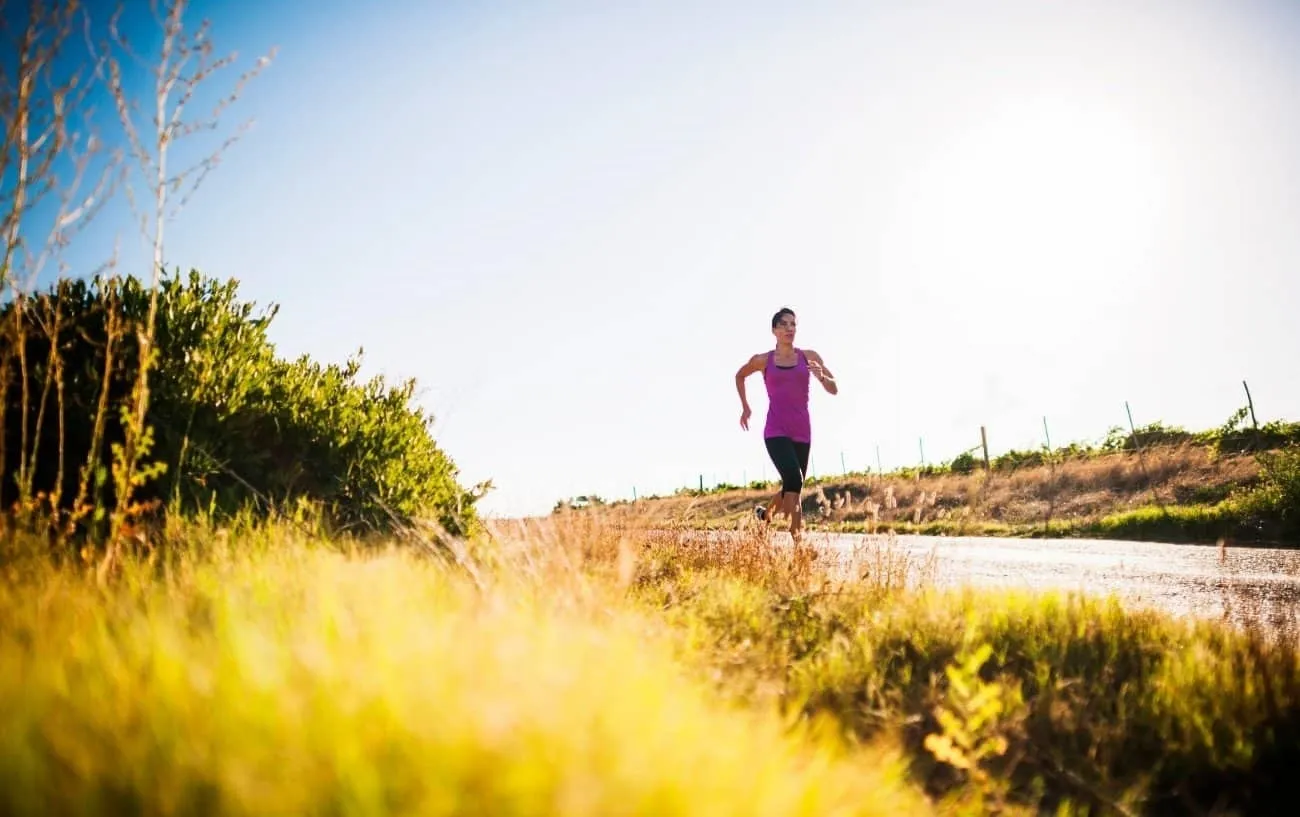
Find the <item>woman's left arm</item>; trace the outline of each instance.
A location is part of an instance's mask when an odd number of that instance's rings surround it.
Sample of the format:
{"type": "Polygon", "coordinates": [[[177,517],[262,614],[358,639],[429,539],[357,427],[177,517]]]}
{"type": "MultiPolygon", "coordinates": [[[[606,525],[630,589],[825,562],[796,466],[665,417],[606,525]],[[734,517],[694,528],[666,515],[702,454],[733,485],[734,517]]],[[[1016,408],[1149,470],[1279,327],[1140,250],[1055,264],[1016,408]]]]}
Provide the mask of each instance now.
{"type": "Polygon", "coordinates": [[[811,372],[831,395],[838,395],[838,385],[833,375],[826,366],[824,361],[819,354],[811,350],[805,350],[811,372]]]}

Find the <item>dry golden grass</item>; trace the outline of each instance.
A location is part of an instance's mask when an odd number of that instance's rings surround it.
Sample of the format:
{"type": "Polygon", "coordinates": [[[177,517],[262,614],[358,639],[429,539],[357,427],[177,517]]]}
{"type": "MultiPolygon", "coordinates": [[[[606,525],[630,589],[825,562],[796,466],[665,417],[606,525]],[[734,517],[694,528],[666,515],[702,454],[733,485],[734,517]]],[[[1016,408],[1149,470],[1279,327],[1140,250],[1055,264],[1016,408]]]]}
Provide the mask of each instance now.
{"type": "Polygon", "coordinates": [[[1170,803],[1184,803],[1193,813],[1217,800],[1236,813],[1264,813],[1292,797],[1291,775],[1286,772],[1300,724],[1300,666],[1290,642],[1207,622],[1198,623],[1079,594],[946,587],[935,581],[934,562],[909,555],[888,536],[869,537],[842,561],[794,548],[785,534],[766,535],[747,522],[734,530],[703,531],[683,525],[662,505],[650,504],[496,526],[499,551],[545,586],[617,609],[630,602],[666,622],[682,662],[695,677],[748,708],[813,719],[828,716],[855,742],[898,733],[912,760],[910,771],[945,813],[984,814],[1013,801],[1039,813],[1052,813],[1063,798],[1098,813],[1161,814],[1170,803]]]}
{"type": "Polygon", "coordinates": [[[772,709],[741,708],[682,670],[679,631],[626,595],[642,572],[629,550],[654,546],[614,525],[573,522],[499,530],[495,547],[481,547],[476,582],[413,549],[353,547],[280,529],[239,537],[193,530],[180,541],[160,543],[154,561],[130,556],[107,585],[74,561],[57,566],[40,554],[40,542],[0,542],[0,774],[0,812],[7,814],[204,814],[801,815],[925,815],[936,811],[907,775],[901,747],[888,735],[850,746],[813,721],[795,725],[772,709]]]}
{"type": "MultiPolygon", "coordinates": [[[[1196,445],[1154,447],[1143,454],[1121,453],[1071,459],[1004,472],[935,475],[910,478],[891,476],[820,479],[805,491],[804,502],[805,521],[811,524],[844,523],[910,523],[914,525],[943,520],[996,523],[1011,526],[1094,519],[1146,505],[1175,505],[1218,502],[1234,489],[1255,483],[1260,469],[1252,455],[1215,456],[1209,448],[1196,445]]],[[[768,490],[743,489],[700,496],[678,496],[640,501],[635,505],[687,523],[743,521],[755,505],[771,496],[768,490]]]]}
{"type": "Polygon", "coordinates": [[[416,549],[321,538],[287,526],[223,532],[177,523],[145,558],[133,554],[106,585],[74,560],[54,565],[38,540],[0,545],[0,811],[7,813],[157,813],[698,814],[952,814],[1052,812],[1063,798],[1109,814],[1108,803],[1146,814],[1145,804],[1226,802],[1249,813],[1294,800],[1291,769],[1300,732],[1300,665],[1288,645],[1080,595],[942,588],[928,562],[877,536],[840,559],[755,528],[701,532],[675,522],[663,509],[645,506],[493,524],[490,538],[462,543],[468,571],[416,549]]]}

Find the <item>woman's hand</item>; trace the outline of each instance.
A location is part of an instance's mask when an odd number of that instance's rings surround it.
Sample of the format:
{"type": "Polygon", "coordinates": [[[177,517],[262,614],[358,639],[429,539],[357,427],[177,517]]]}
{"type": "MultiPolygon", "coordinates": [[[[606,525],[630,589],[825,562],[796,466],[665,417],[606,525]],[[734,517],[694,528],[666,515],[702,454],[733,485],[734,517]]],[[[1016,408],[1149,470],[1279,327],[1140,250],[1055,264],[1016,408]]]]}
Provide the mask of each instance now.
{"type": "Polygon", "coordinates": [[[745,380],[748,376],[762,371],[765,364],[766,356],[762,354],[755,354],[748,361],[738,369],[735,375],[735,386],[743,408],[740,424],[743,430],[748,430],[748,422],[751,416],[751,411],[746,397],[745,380]]]}
{"type": "Polygon", "coordinates": [[[814,351],[806,350],[809,370],[818,380],[829,393],[833,395],[838,393],[838,386],[832,373],[827,369],[821,356],[814,351]]]}

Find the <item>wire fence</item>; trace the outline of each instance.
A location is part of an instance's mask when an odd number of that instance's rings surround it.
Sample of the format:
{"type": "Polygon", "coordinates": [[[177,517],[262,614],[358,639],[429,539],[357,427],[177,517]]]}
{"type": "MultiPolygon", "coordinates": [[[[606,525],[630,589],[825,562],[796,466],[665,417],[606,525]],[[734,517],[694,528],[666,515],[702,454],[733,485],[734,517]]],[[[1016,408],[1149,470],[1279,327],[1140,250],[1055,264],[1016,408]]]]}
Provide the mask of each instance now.
{"type": "MultiPolygon", "coordinates": [[[[954,470],[966,473],[978,469],[991,472],[1002,462],[1031,460],[1030,452],[1011,448],[995,456],[990,453],[988,426],[982,425],[971,436],[971,445],[945,460],[936,461],[926,456],[924,436],[917,438],[917,458],[913,463],[897,465],[886,472],[878,443],[866,455],[841,449],[818,457],[817,451],[811,452],[806,480],[810,485],[828,480],[858,477],[866,478],[893,475],[922,475],[954,470]]],[[[780,478],[772,464],[764,459],[751,470],[747,468],[699,472],[671,493],[708,493],[740,488],[765,489],[778,483],[780,478]]],[[[1166,428],[1158,422],[1139,427],[1135,422],[1130,404],[1124,401],[1127,434],[1123,434],[1123,426],[1115,425],[1103,446],[1121,450],[1126,440],[1136,442],[1127,449],[1141,457],[1144,439],[1161,439],[1179,430],[1166,428]],[[1122,433],[1119,439],[1114,437],[1116,428],[1122,433]]],[[[1031,451],[1035,455],[1058,453],[1067,454],[1080,449],[1077,443],[1060,448],[1053,448],[1048,417],[1042,416],[1042,445],[1031,451]]],[[[1257,436],[1261,431],[1248,383],[1242,380],[1246,401],[1235,417],[1248,422],[1257,436]]],[[[632,486],[630,499],[634,501],[661,496],[657,494],[648,495],[637,486],[632,486]]]]}

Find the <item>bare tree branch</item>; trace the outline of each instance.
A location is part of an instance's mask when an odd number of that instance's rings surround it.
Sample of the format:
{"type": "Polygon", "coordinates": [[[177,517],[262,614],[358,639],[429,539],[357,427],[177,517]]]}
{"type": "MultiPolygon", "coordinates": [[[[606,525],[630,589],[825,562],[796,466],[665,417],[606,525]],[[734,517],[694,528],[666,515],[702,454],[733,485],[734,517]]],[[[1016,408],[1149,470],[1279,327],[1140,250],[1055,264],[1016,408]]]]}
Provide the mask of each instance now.
{"type": "MultiPolygon", "coordinates": [[[[139,367],[131,398],[132,409],[119,462],[114,467],[118,495],[111,535],[114,542],[130,508],[138,459],[147,437],[145,419],[149,402],[149,379],[157,317],[160,280],[165,263],[165,229],[242,131],[238,130],[214,152],[184,171],[169,175],[168,164],[172,149],[179,140],[202,130],[216,131],[218,115],[238,97],[247,81],[269,63],[269,56],[257,61],[255,67],[240,78],[231,94],[223,98],[211,119],[195,126],[183,118],[196,93],[215,73],[234,62],[234,54],[213,61],[208,20],[202,21],[188,38],[185,33],[184,18],[188,0],[156,0],[149,6],[164,35],[154,72],[153,131],[147,146],[133,115],[134,108],[124,85],[122,68],[111,46],[106,51],[108,84],[144,187],[152,200],[147,215],[143,207],[137,207],[137,196],[131,184],[127,184],[128,200],[141,221],[141,231],[152,247],[151,286],[148,313],[143,326],[138,328],[139,367]],[[192,176],[195,182],[173,205],[170,200],[192,176]]],[[[118,15],[114,15],[109,34],[119,49],[131,53],[117,25],[118,15]]]]}
{"type": "Polygon", "coordinates": [[[16,77],[10,78],[0,64],[1,88],[15,93],[0,92],[0,106],[7,114],[3,143],[0,147],[0,179],[6,178],[13,169],[12,191],[0,199],[0,225],[4,238],[3,254],[0,258],[0,286],[28,289],[35,284],[49,259],[67,246],[71,228],[89,222],[108,195],[111,167],[104,170],[88,195],[81,190],[93,158],[102,151],[102,144],[89,124],[92,112],[84,103],[93,86],[83,70],[60,70],[55,62],[74,29],[79,4],[74,0],[51,2],[29,0],[27,21],[17,43],[18,61],[16,77]],[[57,192],[61,201],[43,241],[32,242],[29,218],[46,197],[57,192]],[[75,128],[74,116],[85,119],[87,135],[75,128]],[[59,165],[71,164],[71,179],[63,178],[59,165]]]}
{"type": "Polygon", "coordinates": [[[93,161],[104,149],[92,126],[93,110],[86,104],[97,71],[66,57],[65,46],[74,34],[81,4],[76,0],[28,0],[20,29],[9,24],[10,15],[0,15],[0,54],[0,108],[4,124],[0,143],[0,265],[0,297],[12,296],[5,323],[0,329],[6,348],[0,360],[0,482],[18,489],[19,507],[27,513],[38,509],[32,498],[39,464],[51,455],[42,450],[51,394],[55,397],[62,451],[63,371],[60,346],[62,288],[49,299],[32,299],[33,291],[50,260],[60,258],[72,235],[94,217],[111,192],[112,161],[101,173],[92,172],[93,161]],[[58,201],[48,226],[33,223],[53,195],[58,201]],[[27,345],[32,337],[48,339],[48,351],[35,360],[27,345]],[[5,449],[11,436],[3,424],[16,414],[18,451],[5,449]],[[94,180],[89,192],[85,188],[88,179],[94,180]]]}

